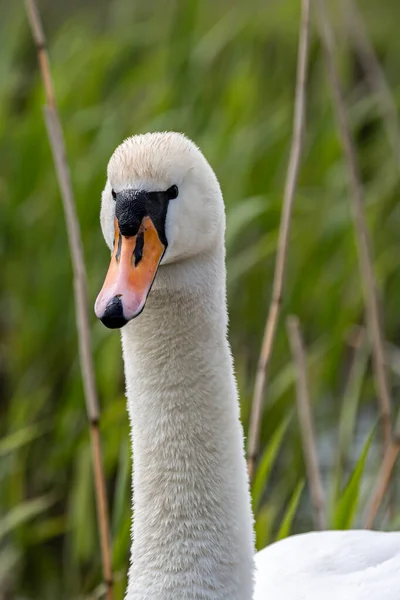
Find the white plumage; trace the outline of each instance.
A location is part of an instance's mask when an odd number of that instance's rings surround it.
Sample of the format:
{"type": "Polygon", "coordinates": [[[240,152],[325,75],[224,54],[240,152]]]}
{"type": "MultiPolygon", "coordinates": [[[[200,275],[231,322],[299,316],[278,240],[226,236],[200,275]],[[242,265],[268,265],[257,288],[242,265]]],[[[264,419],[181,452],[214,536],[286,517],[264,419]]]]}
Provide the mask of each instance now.
{"type": "Polygon", "coordinates": [[[253,523],[236,386],[227,335],[227,312],[225,294],[225,212],[219,184],[211,168],[197,147],[180,133],[156,133],[129,138],[113,154],[108,167],[108,177],[102,200],[101,224],[108,246],[113,247],[115,203],[110,191],[139,190],[156,191],[178,186],[179,196],[169,202],[165,226],[168,245],[143,312],[121,330],[129,414],[132,428],[134,513],[130,571],[126,600],[368,600],[400,600],[400,533],[344,532],[325,532],[294,536],[265,549],[254,557],[253,523]]]}
{"type": "Polygon", "coordinates": [[[390,533],[360,530],[355,531],[333,531],[315,532],[293,536],[267,547],[256,555],[257,582],[254,600],[317,600],[321,598],[325,600],[398,600],[400,596],[400,532],[390,533]]]}

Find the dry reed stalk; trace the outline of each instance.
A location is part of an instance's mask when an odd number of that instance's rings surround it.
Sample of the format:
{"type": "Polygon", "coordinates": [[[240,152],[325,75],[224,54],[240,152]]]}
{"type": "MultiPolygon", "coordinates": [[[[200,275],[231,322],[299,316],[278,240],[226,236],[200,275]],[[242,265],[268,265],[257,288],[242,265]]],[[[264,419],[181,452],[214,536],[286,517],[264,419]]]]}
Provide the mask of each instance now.
{"type": "Polygon", "coordinates": [[[113,600],[113,588],[110,543],[110,529],[109,525],[106,488],[102,460],[99,426],[100,414],[97,390],[95,381],[88,313],[88,304],[85,269],[82,244],[67,160],[63,133],[55,101],[54,91],[46,46],[46,42],[38,9],[34,0],[26,0],[26,10],[36,48],[45,90],[47,104],[44,108],[45,120],[64,209],[68,239],[74,277],[74,292],[80,363],[90,430],[99,533],[101,548],[101,553],[107,600],[113,600]]]}
{"type": "MultiPolygon", "coordinates": [[[[373,527],[375,519],[378,513],[379,509],[388,490],[392,476],[400,451],[400,412],[397,419],[393,436],[389,445],[386,449],[377,477],[377,481],[373,490],[367,506],[366,515],[364,523],[364,527],[369,529],[373,527]]],[[[395,354],[394,361],[395,365],[398,365],[398,356],[399,352],[398,348],[388,345],[390,351],[395,354]]],[[[390,504],[393,504],[393,492],[390,498],[390,504]]]]}
{"type": "Polygon", "coordinates": [[[391,403],[389,387],[385,365],[382,329],[380,319],[379,304],[372,264],[373,264],[371,246],[364,213],[364,197],[355,147],[348,120],[345,104],[337,70],[334,59],[334,42],[332,30],[326,12],[324,0],[317,0],[319,32],[324,53],[328,78],[331,89],[334,109],[338,123],[339,131],[348,170],[351,190],[351,202],[358,253],[366,307],[366,317],[368,333],[371,341],[376,385],[383,436],[384,448],[388,448],[391,440],[391,403]]]}
{"type": "Polygon", "coordinates": [[[302,12],[299,35],[297,67],[297,78],[296,82],[293,127],[290,155],[286,177],[277,251],[272,291],[272,297],[265,326],[254,389],[250,419],[248,446],[248,469],[250,481],[253,479],[255,463],[258,455],[260,427],[263,407],[263,396],[268,374],[268,368],[277,326],[282,298],[292,211],[296,192],[303,140],[305,117],[307,72],[309,45],[310,13],[310,0],[302,0],[302,12]]]}
{"type": "Polygon", "coordinates": [[[389,86],[386,80],[385,74],[380,64],[366,30],[365,25],[355,3],[351,0],[342,0],[345,12],[345,19],[349,32],[349,39],[365,72],[369,84],[372,89],[377,94],[378,106],[386,130],[386,134],[392,149],[398,168],[400,168],[400,127],[396,104],[389,86]]]}
{"type": "Polygon", "coordinates": [[[377,478],[377,482],[368,503],[364,525],[365,528],[370,529],[372,528],[379,509],[390,484],[391,477],[393,472],[400,449],[400,441],[395,439],[390,442],[390,443],[385,452],[377,478]]]}
{"type": "MultiPolygon", "coordinates": [[[[400,449],[400,416],[395,428],[394,440],[392,439],[385,453],[378,473],[376,482],[367,505],[364,522],[364,527],[369,529],[373,527],[374,522],[389,486],[392,475],[400,449]]],[[[392,369],[398,376],[400,373],[400,350],[395,346],[387,342],[385,344],[385,354],[386,366],[392,369]]],[[[350,346],[356,349],[357,342],[357,338],[360,334],[365,336],[366,332],[364,328],[360,326],[356,326],[350,336],[348,342],[350,346]]],[[[390,503],[393,504],[393,492],[390,499],[390,503]]]]}
{"type": "MultiPolygon", "coordinates": [[[[399,377],[400,375],[400,348],[390,342],[384,341],[385,355],[385,361],[386,367],[399,377]]],[[[348,337],[347,342],[351,348],[356,349],[357,345],[356,339],[354,336],[358,335],[358,330],[361,334],[366,335],[366,331],[364,327],[356,325],[353,329],[348,337]]],[[[395,428],[395,432],[400,433],[400,423],[395,428]]]]}
{"type": "MultiPolygon", "coordinates": [[[[344,0],[344,7],[346,14],[345,22],[348,24],[350,40],[353,44],[370,86],[376,92],[381,116],[386,132],[398,169],[400,169],[400,129],[396,103],[386,79],[385,74],[376,55],[374,48],[370,40],[364,22],[353,0],[344,0]]],[[[377,478],[377,482],[370,499],[367,509],[365,524],[365,528],[372,528],[379,509],[389,485],[400,447],[398,442],[392,440],[386,450],[377,478]]],[[[393,488],[390,500],[390,513],[394,512],[396,501],[393,488]]]]}
{"type": "Polygon", "coordinates": [[[310,489],[311,503],[314,509],[314,518],[316,529],[323,530],[326,526],[326,516],[324,492],[319,468],[315,437],[312,415],[307,372],[305,351],[298,318],[294,316],[290,316],[287,320],[287,330],[294,362],[296,369],[297,380],[296,387],[297,391],[296,395],[297,407],[304,457],[310,489]]]}

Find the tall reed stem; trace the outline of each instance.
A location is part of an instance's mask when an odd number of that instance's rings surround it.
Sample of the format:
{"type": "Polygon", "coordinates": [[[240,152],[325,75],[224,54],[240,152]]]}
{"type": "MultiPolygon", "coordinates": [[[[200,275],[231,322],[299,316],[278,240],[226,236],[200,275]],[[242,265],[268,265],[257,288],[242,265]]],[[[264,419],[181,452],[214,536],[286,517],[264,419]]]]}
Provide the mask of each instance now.
{"type": "Polygon", "coordinates": [[[310,491],[311,501],[314,511],[314,519],[316,529],[322,530],[326,528],[326,515],[324,491],[319,466],[315,434],[312,415],[307,371],[306,360],[306,355],[303,342],[298,318],[294,316],[290,316],[287,320],[287,329],[294,362],[296,368],[297,386],[297,395],[296,393],[297,406],[304,458],[310,491]]]}
{"type": "Polygon", "coordinates": [[[263,407],[264,390],[267,381],[269,364],[276,332],[282,299],[292,212],[296,192],[302,148],[305,119],[307,71],[308,63],[310,19],[310,0],[302,0],[302,11],[298,47],[297,76],[295,98],[293,132],[285,186],[274,275],[271,303],[266,321],[253,394],[248,441],[248,469],[250,480],[253,479],[255,463],[258,455],[260,431],[263,407]]]}
{"type": "Polygon", "coordinates": [[[94,372],[88,311],[87,283],[80,229],[77,216],[69,169],[66,157],[66,150],[62,128],[56,105],[53,84],[43,28],[35,0],[26,0],[26,10],[36,48],[46,96],[46,105],[44,109],[45,121],[64,209],[68,239],[74,277],[74,292],[76,316],[76,324],[79,348],[79,355],[88,419],[89,420],[97,513],[104,581],[106,586],[106,600],[113,600],[113,584],[110,547],[111,543],[106,489],[102,458],[99,424],[100,420],[100,412],[94,372]]]}
{"type": "Polygon", "coordinates": [[[391,405],[390,390],[385,363],[382,328],[380,316],[378,293],[373,268],[373,259],[371,245],[364,212],[365,200],[359,169],[355,145],[351,131],[338,73],[334,58],[334,43],[333,34],[326,11],[324,0],[318,0],[318,19],[320,36],[325,58],[326,68],[341,141],[348,171],[351,192],[350,199],[354,223],[354,228],[359,260],[359,265],[365,300],[367,329],[372,345],[373,360],[375,379],[383,438],[384,450],[389,446],[391,439],[391,405]]]}

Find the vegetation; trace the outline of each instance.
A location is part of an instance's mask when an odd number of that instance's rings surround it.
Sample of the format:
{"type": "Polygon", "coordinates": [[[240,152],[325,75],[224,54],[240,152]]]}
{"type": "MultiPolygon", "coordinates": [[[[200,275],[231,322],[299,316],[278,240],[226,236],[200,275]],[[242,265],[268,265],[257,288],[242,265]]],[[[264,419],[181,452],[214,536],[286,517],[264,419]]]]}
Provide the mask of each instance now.
{"type": "MultiPolygon", "coordinates": [[[[197,142],[216,171],[224,193],[228,215],[227,248],[230,333],[241,396],[244,426],[247,431],[254,378],[270,293],[292,123],[300,3],[287,0],[177,2],[116,0],[101,7],[89,1],[57,11],[54,4],[42,3],[58,104],[63,122],[82,232],[92,301],[101,286],[109,258],[98,224],[99,201],[108,159],[119,142],[132,133],[169,129],[183,131],[197,142]]],[[[42,113],[44,97],[32,42],[22,7],[17,2],[0,6],[0,162],[1,219],[0,224],[0,599],[100,598],[101,573],[89,439],[77,354],[71,272],[63,215],[42,113]]],[[[368,340],[357,327],[364,327],[365,311],[350,207],[347,171],[339,140],[316,31],[312,36],[307,127],[299,187],[294,211],[282,316],[273,353],[262,426],[262,452],[253,486],[258,548],[285,535],[314,528],[295,406],[295,372],[283,318],[292,312],[298,316],[305,336],[309,382],[318,439],[318,452],[326,496],[328,527],[360,526],[381,459],[377,404],[368,340]]],[[[391,146],[394,123],[380,112],[380,97],[368,83],[337,2],[330,3],[339,45],[338,60],[365,186],[366,212],[374,250],[374,268],[381,297],[393,407],[397,406],[399,383],[400,279],[398,238],[400,214],[398,201],[400,166],[391,146]]],[[[102,436],[111,515],[117,600],[123,597],[128,556],[130,520],[130,455],[119,335],[106,329],[92,317],[96,372],[102,403],[102,436]]],[[[396,0],[381,3],[365,0],[358,3],[395,101],[400,104],[399,72],[400,40],[397,30],[400,8],[396,0]]],[[[400,512],[382,510],[376,524],[386,528],[399,528],[400,512]]]]}

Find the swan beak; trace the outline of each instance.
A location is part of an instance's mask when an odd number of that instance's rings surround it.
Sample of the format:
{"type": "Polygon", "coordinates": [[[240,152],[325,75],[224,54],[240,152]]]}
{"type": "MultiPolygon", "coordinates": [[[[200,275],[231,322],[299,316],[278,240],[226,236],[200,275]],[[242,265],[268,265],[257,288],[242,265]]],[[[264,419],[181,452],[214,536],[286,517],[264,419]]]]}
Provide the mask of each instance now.
{"type": "Polygon", "coordinates": [[[113,329],[122,327],[129,321],[139,315],[143,309],[161,260],[166,248],[160,239],[156,229],[150,217],[146,216],[141,223],[138,233],[133,236],[123,236],[120,231],[117,219],[115,217],[115,226],[114,245],[110,265],[102,288],[95,303],[95,314],[107,327],[113,329]]]}

